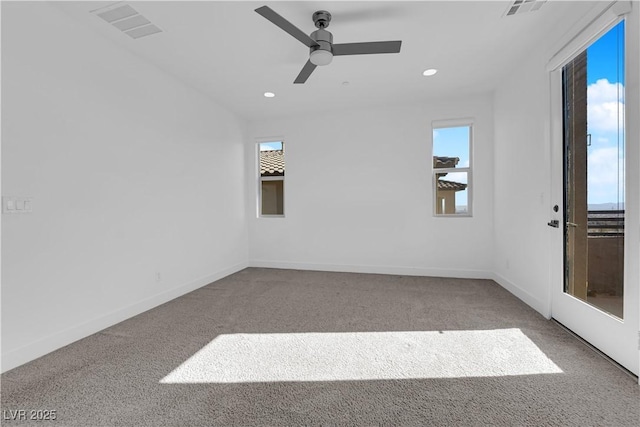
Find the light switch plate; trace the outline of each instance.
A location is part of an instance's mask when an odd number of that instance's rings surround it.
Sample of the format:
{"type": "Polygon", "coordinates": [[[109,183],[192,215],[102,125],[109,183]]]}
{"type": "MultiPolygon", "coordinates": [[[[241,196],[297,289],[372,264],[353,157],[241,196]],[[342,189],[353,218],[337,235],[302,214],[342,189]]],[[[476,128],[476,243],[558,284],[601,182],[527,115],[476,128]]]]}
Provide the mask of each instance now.
{"type": "Polygon", "coordinates": [[[2,196],[2,214],[12,214],[31,213],[33,205],[33,198],[29,197],[16,197],[2,196]]]}

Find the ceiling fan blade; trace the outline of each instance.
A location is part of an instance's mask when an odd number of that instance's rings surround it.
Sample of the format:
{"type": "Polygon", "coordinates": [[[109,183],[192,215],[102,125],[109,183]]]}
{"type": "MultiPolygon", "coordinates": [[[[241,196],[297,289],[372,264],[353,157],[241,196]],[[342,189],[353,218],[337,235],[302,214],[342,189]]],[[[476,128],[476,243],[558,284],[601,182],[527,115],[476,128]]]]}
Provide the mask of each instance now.
{"type": "Polygon", "coordinates": [[[254,10],[256,12],[297,39],[308,47],[317,46],[317,43],[309,36],[267,6],[263,6],[254,10]]]}
{"type": "Polygon", "coordinates": [[[305,83],[308,78],[315,69],[316,65],[312,63],[309,59],[293,83],[296,84],[300,84],[305,83]]]}
{"type": "Polygon", "coordinates": [[[390,53],[399,53],[400,51],[402,41],[386,41],[382,42],[369,42],[355,43],[333,44],[333,56],[346,55],[373,54],[390,53]]]}

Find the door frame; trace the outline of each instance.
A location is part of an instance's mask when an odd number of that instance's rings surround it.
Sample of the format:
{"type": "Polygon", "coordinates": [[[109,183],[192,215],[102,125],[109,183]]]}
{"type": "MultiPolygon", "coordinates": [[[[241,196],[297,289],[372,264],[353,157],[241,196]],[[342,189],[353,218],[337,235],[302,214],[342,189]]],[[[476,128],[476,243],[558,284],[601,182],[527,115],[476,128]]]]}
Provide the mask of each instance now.
{"type": "Polygon", "coordinates": [[[550,240],[550,315],[635,374],[639,375],[640,357],[638,337],[640,337],[640,295],[639,291],[640,273],[638,265],[640,258],[640,167],[640,132],[637,120],[625,120],[625,155],[626,169],[625,222],[624,263],[624,319],[620,320],[564,292],[564,159],[562,85],[562,67],[620,21],[625,19],[625,117],[640,117],[640,90],[639,86],[640,62],[637,42],[640,23],[639,4],[624,1],[611,4],[592,20],[586,22],[578,34],[552,57],[547,66],[550,86],[550,126],[551,194],[550,219],[559,221],[562,227],[552,230],[550,240]],[[560,207],[556,213],[551,209],[554,204],[560,207]]]}

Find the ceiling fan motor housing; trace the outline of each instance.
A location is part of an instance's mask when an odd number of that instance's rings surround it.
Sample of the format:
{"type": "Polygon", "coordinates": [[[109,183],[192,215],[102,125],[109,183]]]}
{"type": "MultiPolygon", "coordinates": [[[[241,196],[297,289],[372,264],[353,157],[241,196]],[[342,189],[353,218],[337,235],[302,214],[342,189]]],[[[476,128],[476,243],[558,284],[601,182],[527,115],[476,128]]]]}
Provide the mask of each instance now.
{"type": "Polygon", "coordinates": [[[328,31],[323,29],[320,29],[313,32],[310,36],[318,45],[310,48],[312,52],[319,49],[325,50],[332,51],[331,46],[333,42],[333,38],[332,34],[328,31]]]}

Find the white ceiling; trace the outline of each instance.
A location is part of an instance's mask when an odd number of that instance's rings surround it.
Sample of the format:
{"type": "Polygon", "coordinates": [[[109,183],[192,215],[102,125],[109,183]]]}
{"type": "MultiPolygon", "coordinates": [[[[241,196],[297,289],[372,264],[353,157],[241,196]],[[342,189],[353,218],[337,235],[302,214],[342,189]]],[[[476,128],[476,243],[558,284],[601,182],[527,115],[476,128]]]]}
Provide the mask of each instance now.
{"type": "Polygon", "coordinates": [[[160,33],[139,39],[132,39],[89,11],[115,3],[102,1],[58,3],[59,7],[94,31],[99,32],[124,48],[152,63],[244,118],[249,120],[363,106],[417,102],[437,98],[466,96],[493,90],[515,63],[548,38],[561,35],[591,7],[594,3],[550,0],[538,11],[506,17],[505,13],[512,1],[412,1],[408,2],[354,1],[223,2],[217,1],[194,1],[126,2],[164,31],[160,33]],[[392,40],[403,40],[400,54],[368,55],[336,57],[330,65],[317,68],[304,85],[294,85],[293,81],[308,58],[308,48],[254,11],[265,4],[308,34],[315,30],[311,17],[315,10],[327,10],[334,16],[328,29],[333,33],[335,43],[392,40]],[[436,76],[428,78],[421,74],[427,67],[440,69],[436,76]],[[276,92],[276,98],[268,99],[262,95],[266,91],[276,92]]]}

